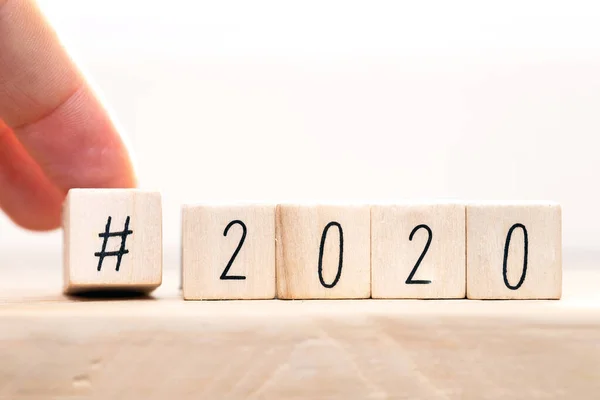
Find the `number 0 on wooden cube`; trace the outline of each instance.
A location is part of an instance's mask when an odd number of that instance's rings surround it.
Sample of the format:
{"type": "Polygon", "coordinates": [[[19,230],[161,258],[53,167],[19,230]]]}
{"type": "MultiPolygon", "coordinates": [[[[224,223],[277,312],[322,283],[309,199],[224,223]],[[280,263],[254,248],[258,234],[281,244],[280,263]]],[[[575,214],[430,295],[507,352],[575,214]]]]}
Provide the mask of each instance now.
{"type": "Polygon", "coordinates": [[[280,299],[325,299],[366,298],[370,297],[370,210],[368,206],[326,206],[278,205],[276,220],[277,252],[277,294],[280,299]]]}
{"type": "Polygon", "coordinates": [[[561,209],[558,204],[509,204],[503,205],[483,204],[467,206],[467,297],[471,299],[560,299],[562,290],[561,209]]]}

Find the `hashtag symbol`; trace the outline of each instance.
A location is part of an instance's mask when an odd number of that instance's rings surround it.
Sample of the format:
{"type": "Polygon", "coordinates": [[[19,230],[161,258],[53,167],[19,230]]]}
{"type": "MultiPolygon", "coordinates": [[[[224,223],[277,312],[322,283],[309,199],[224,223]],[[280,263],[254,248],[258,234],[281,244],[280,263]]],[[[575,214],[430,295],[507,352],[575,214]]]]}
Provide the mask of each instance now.
{"type": "Polygon", "coordinates": [[[99,237],[103,238],[102,248],[100,252],[95,252],[94,255],[99,258],[97,270],[101,272],[102,265],[105,257],[117,257],[116,271],[119,271],[123,255],[127,254],[130,252],[125,248],[127,236],[133,233],[129,228],[130,217],[127,215],[123,231],[119,232],[110,232],[112,217],[109,215],[104,232],[98,234],[99,237]],[[106,252],[106,248],[110,237],[121,237],[121,244],[119,250],[106,252]]]}

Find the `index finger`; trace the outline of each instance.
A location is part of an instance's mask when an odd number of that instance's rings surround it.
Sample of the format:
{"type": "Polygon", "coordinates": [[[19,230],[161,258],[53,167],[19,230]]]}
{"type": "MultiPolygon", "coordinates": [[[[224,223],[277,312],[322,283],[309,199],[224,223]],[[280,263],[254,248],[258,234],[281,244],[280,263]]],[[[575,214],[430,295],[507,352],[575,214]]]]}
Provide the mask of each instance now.
{"type": "Polygon", "coordinates": [[[36,4],[31,0],[0,0],[0,117],[12,130],[18,140],[54,185],[64,192],[73,187],[131,187],[135,185],[135,176],[127,150],[113,122],[43,16],[36,4]]]}

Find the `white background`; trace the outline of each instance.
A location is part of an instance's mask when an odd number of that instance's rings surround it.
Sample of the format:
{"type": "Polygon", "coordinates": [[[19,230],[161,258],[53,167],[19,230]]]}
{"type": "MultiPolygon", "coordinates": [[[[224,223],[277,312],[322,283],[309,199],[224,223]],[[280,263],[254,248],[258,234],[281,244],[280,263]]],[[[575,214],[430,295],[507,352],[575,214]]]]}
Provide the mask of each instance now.
{"type": "MultiPolygon", "coordinates": [[[[59,34],[105,98],[134,150],[141,187],[162,190],[164,202],[164,236],[167,253],[175,257],[179,249],[181,204],[190,202],[379,201],[412,198],[554,200],[562,203],[565,254],[600,251],[598,138],[600,125],[600,10],[592,2],[510,1],[493,2],[437,1],[402,2],[348,1],[197,1],[46,0],[39,2],[59,34]]],[[[25,233],[0,216],[0,255],[35,248],[61,254],[60,233],[40,234],[25,233]]]]}

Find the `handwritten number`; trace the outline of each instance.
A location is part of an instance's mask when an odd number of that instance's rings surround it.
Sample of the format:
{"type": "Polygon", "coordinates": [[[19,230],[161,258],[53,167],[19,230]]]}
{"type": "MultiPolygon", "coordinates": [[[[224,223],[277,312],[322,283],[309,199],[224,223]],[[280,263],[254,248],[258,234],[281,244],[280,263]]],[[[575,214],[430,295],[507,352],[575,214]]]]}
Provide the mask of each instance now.
{"type": "Polygon", "coordinates": [[[413,280],[413,278],[422,261],[430,246],[432,239],[432,230],[426,225],[422,224],[415,227],[412,231],[409,236],[409,240],[412,241],[414,234],[421,228],[425,229],[428,233],[428,239],[424,249],[413,268],[405,282],[407,284],[429,284],[432,282],[429,280],[413,280]]]}
{"type": "Polygon", "coordinates": [[[528,259],[528,235],[526,227],[522,224],[516,223],[509,229],[506,240],[504,249],[503,270],[503,276],[506,287],[512,290],[516,290],[520,288],[524,281],[526,276],[528,259]],[[521,228],[523,232],[524,236],[524,249],[523,268],[521,276],[519,282],[514,286],[509,283],[507,275],[507,267],[508,255],[512,233],[517,228],[521,228]]]}
{"type": "Polygon", "coordinates": [[[318,274],[320,282],[324,288],[333,288],[338,282],[341,276],[342,271],[343,259],[343,231],[341,225],[337,222],[334,221],[327,224],[323,231],[321,239],[320,246],[318,265],[318,274]],[[339,234],[339,259],[337,272],[335,277],[331,284],[327,284],[324,280],[323,275],[323,268],[322,264],[323,260],[323,255],[325,242],[328,230],[333,226],[337,227],[339,234]]]}
{"type": "Polygon", "coordinates": [[[246,225],[242,221],[238,220],[232,220],[226,227],[223,234],[225,236],[227,236],[229,230],[233,225],[237,224],[241,226],[243,231],[241,239],[238,245],[231,258],[227,264],[220,277],[221,280],[245,280],[247,276],[228,275],[228,273],[246,238],[247,230],[246,225]]]}

